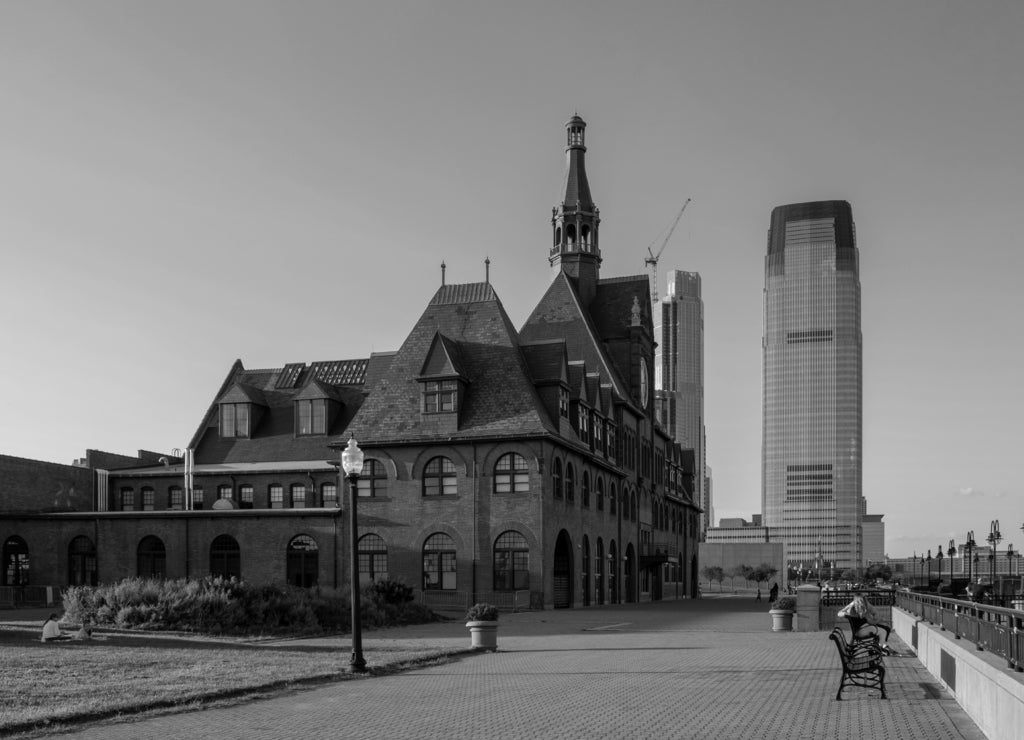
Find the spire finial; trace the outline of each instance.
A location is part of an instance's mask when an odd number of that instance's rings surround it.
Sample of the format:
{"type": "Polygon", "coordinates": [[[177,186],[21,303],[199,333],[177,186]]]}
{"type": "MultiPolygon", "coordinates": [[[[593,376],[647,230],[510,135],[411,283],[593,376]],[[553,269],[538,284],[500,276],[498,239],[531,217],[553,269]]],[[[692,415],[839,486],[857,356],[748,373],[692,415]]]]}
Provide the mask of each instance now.
{"type": "Polygon", "coordinates": [[[489,255],[485,260],[485,283],[489,285],[489,269],[491,261],[490,262],[489,255]]]}
{"type": "Polygon", "coordinates": [[[444,261],[442,261],[441,266],[441,286],[444,287],[445,285],[445,279],[446,265],[444,261]]]}

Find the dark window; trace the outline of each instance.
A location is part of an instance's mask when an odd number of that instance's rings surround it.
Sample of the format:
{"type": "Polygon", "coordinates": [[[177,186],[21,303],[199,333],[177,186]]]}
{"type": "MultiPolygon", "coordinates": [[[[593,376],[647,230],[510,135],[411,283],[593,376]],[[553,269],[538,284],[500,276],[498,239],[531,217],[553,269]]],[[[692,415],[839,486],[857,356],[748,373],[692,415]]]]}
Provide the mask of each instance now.
{"type": "Polygon", "coordinates": [[[599,477],[597,479],[596,502],[596,508],[600,511],[604,509],[604,485],[603,478],[599,477]]]}
{"type": "Polygon", "coordinates": [[[525,458],[517,453],[509,453],[500,457],[495,467],[494,480],[494,493],[525,492],[529,490],[529,470],[525,458]]]}
{"type": "Polygon", "coordinates": [[[458,386],[457,381],[451,380],[443,381],[428,381],[423,383],[423,408],[425,413],[443,413],[456,411],[456,403],[458,386]]]}
{"type": "Polygon", "coordinates": [[[273,484],[269,486],[268,492],[270,508],[275,509],[284,508],[284,490],[282,485],[277,484],[273,484]]]}
{"type": "Polygon", "coordinates": [[[426,464],[423,476],[423,496],[452,495],[457,494],[457,481],[455,465],[447,457],[435,457],[426,464]]]}
{"type": "Polygon", "coordinates": [[[584,471],[582,479],[581,500],[582,505],[588,507],[590,506],[590,479],[588,471],[584,471]]]}
{"type": "Polygon", "coordinates": [[[296,429],[299,436],[327,434],[327,399],[313,399],[311,400],[301,400],[296,402],[297,424],[296,429]]]}
{"type": "Polygon", "coordinates": [[[220,432],[222,438],[248,438],[250,434],[250,411],[248,403],[227,403],[220,405],[220,432]]]}
{"type": "Polygon", "coordinates": [[[552,484],[554,497],[558,498],[562,498],[563,494],[563,486],[562,463],[559,458],[555,458],[552,467],[552,484]]]}
{"type": "Polygon", "coordinates": [[[319,555],[317,543],[308,535],[297,535],[289,543],[287,549],[286,578],[289,585],[305,588],[315,586],[318,581],[319,555]]]}
{"type": "Polygon", "coordinates": [[[366,534],[358,540],[358,558],[360,582],[368,582],[388,580],[388,561],[387,548],[384,541],[378,534],[366,534]]]}
{"type": "Polygon", "coordinates": [[[236,540],[229,535],[220,535],[212,541],[210,548],[210,565],[209,569],[212,576],[228,577],[241,578],[240,563],[240,549],[236,540]]]}
{"type": "Polygon", "coordinates": [[[155,506],[155,493],[153,488],[149,487],[145,487],[141,489],[142,501],[142,510],[147,511],[153,511],[155,506]]]}
{"type": "Polygon", "coordinates": [[[590,444],[589,431],[589,411],[584,405],[580,404],[578,407],[578,434],[580,439],[583,443],[588,445],[590,444]]]}
{"type": "Polygon", "coordinates": [[[569,418],[569,409],[570,403],[569,392],[567,389],[559,387],[559,413],[560,417],[567,419],[569,418]]]}
{"type": "Polygon", "coordinates": [[[615,515],[617,510],[617,495],[615,483],[611,483],[609,490],[609,510],[610,514],[615,515]]]}
{"type": "Polygon", "coordinates": [[[565,496],[568,501],[574,501],[575,491],[575,473],[574,466],[570,463],[566,463],[565,486],[565,496]]]}
{"type": "Polygon", "coordinates": [[[154,536],[146,536],[139,543],[137,550],[137,575],[141,577],[164,578],[166,574],[166,553],[164,543],[158,538],[154,536]]]}
{"type": "Polygon", "coordinates": [[[423,547],[423,590],[456,590],[456,553],[454,541],[449,535],[442,533],[436,533],[427,538],[423,547]]]}
{"type": "Polygon", "coordinates": [[[239,507],[242,509],[250,509],[254,508],[254,487],[249,484],[243,484],[239,486],[239,507]]]}
{"type": "Polygon", "coordinates": [[[333,483],[324,483],[321,487],[321,499],[322,507],[329,508],[337,508],[339,504],[337,485],[333,483]]]}
{"type": "Polygon", "coordinates": [[[374,459],[366,459],[363,469],[357,482],[357,492],[360,497],[385,497],[387,493],[387,475],[383,463],[374,459]]]}
{"type": "Polygon", "coordinates": [[[2,586],[15,587],[29,585],[29,549],[24,540],[18,536],[11,536],[4,543],[2,557],[2,586]]]}
{"type": "Polygon", "coordinates": [[[192,492],[192,508],[195,510],[202,510],[204,507],[204,488],[194,488],[192,492]]]}
{"type": "Polygon", "coordinates": [[[135,507],[134,498],[134,490],[131,488],[122,488],[120,491],[120,509],[123,511],[133,511],[135,507]]]}
{"type": "Polygon", "coordinates": [[[516,531],[508,531],[501,534],[494,543],[494,576],[493,587],[495,591],[525,590],[529,588],[529,548],[525,538],[522,534],[516,531]]]}
{"type": "Polygon", "coordinates": [[[172,510],[182,510],[184,507],[184,497],[183,488],[176,486],[172,486],[169,490],[169,508],[172,510]]]}
{"type": "Polygon", "coordinates": [[[78,536],[71,541],[68,551],[69,555],[69,585],[76,586],[85,585],[94,587],[98,583],[97,560],[97,554],[95,546],[89,538],[84,536],[78,536]]]}

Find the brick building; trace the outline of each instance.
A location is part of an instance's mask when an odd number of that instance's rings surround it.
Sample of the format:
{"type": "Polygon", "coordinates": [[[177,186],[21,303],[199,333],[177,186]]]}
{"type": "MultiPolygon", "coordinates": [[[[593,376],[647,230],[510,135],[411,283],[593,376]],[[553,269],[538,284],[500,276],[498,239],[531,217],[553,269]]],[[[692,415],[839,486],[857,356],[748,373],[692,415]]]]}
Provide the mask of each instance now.
{"type": "Polygon", "coordinates": [[[693,499],[694,452],[681,449],[655,421],[652,371],[655,345],[647,276],[600,278],[599,212],[592,200],[584,164],[584,121],[575,115],[568,123],[563,201],[553,209],[549,260],[556,277],[522,328],[515,330],[490,282],[454,285],[442,283],[399,349],[362,359],[288,364],[276,369],[246,369],[239,360],[232,366],[188,448],[178,455],[95,469],[95,503],[75,511],[0,515],[0,538],[19,537],[29,553],[32,577],[62,584],[111,580],[135,574],[183,575],[234,574],[249,580],[344,586],[348,558],[346,497],[337,470],[340,448],[353,435],[367,456],[359,484],[359,567],[363,578],[400,578],[436,606],[461,606],[477,600],[555,607],[692,596],[697,589],[697,508],[693,499]]]}

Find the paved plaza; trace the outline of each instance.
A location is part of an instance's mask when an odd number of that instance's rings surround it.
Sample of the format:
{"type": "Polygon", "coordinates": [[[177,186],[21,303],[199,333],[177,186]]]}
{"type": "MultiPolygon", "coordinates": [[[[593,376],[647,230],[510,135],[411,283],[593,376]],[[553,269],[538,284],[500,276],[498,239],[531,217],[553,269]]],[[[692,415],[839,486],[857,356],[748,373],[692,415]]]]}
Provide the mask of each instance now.
{"type": "MultiPolygon", "coordinates": [[[[878,692],[848,687],[841,702],[834,701],[841,674],[837,651],[825,633],[771,633],[766,604],[728,597],[699,600],[501,615],[498,653],[467,655],[445,663],[392,675],[355,678],[229,706],[83,726],[68,734],[78,738],[186,740],[203,737],[260,739],[301,738],[588,738],[891,738],[910,739],[985,738],[976,726],[895,635],[892,644],[905,655],[886,659],[888,701],[879,700],[878,692]]],[[[440,649],[468,646],[468,632],[460,621],[366,632],[365,644],[372,663],[374,648],[432,645],[440,649]]]]}

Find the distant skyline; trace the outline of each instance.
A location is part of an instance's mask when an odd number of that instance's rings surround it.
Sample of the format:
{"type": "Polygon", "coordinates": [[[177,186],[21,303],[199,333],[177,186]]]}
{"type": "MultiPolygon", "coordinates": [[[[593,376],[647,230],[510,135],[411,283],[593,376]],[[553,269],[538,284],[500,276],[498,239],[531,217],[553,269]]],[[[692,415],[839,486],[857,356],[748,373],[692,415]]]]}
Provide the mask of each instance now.
{"type": "Polygon", "coordinates": [[[459,4],[446,2],[376,4],[233,2],[130,3],[93,0],[0,5],[0,314],[2,330],[0,454],[69,463],[90,448],[126,453],[186,446],[236,357],[249,368],[358,357],[398,348],[440,283],[443,260],[449,283],[482,281],[489,256],[491,282],[517,328],[548,285],[549,218],[562,182],[564,122],[576,111],[587,121],[589,183],[602,216],[602,276],[645,274],[646,249],[667,227],[687,197],[694,198],[660,260],[662,294],[671,269],[700,272],[704,299],[707,443],[717,519],[760,512],[761,352],[764,251],[773,206],[839,198],[852,204],[860,253],[864,350],[864,489],[869,513],[884,514],[887,554],[896,558],[987,532],[990,520],[1000,519],[1004,540],[1024,550],[1020,472],[1024,294],[1024,152],[1019,129],[1024,117],[1024,4],[1010,0],[965,5],[941,0],[842,3],[837,1],[459,4]]]}

